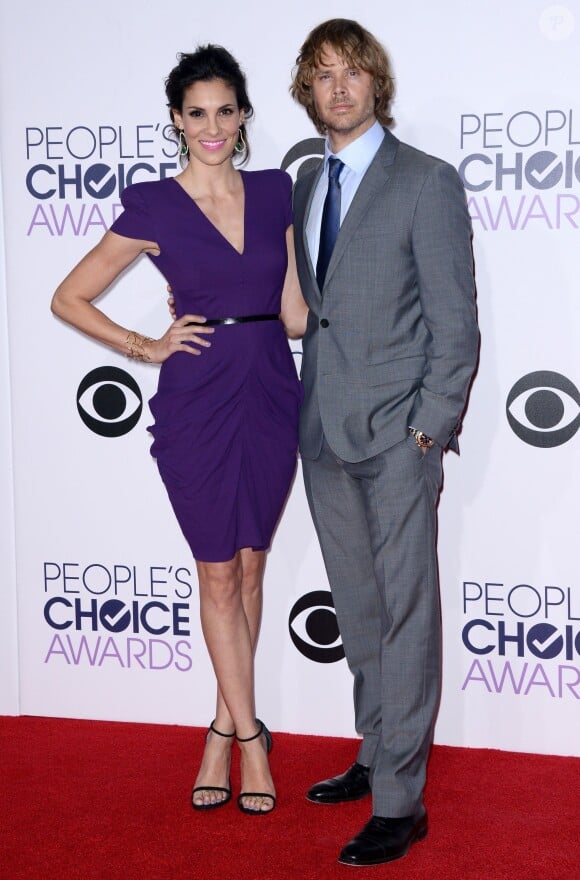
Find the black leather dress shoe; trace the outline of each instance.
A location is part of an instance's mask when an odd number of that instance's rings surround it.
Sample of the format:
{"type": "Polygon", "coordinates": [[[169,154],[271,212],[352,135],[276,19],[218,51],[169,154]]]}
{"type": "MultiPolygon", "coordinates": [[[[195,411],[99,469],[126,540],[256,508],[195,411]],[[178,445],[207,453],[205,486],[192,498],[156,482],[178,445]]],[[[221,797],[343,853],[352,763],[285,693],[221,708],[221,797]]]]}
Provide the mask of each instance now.
{"type": "Polygon", "coordinates": [[[423,809],[413,816],[400,818],[390,818],[373,816],[358,835],[353,838],[343,849],[338,860],[341,864],[356,866],[371,866],[395,860],[407,854],[412,844],[425,838],[428,830],[426,811],[423,809]]]}
{"type": "Polygon", "coordinates": [[[306,795],[306,799],[314,803],[327,804],[333,804],[360,799],[370,794],[369,773],[369,768],[355,762],[347,771],[340,775],[320,782],[311,787],[306,795]]]}

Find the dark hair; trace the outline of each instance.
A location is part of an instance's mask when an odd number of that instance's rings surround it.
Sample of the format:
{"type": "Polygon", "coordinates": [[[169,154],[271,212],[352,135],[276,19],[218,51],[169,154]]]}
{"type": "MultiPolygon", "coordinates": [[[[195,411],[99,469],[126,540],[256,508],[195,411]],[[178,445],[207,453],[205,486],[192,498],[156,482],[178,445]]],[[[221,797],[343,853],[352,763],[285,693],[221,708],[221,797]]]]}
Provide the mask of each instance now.
{"type": "Polygon", "coordinates": [[[384,126],[390,126],[393,121],[390,109],[395,90],[394,78],[389,58],[384,48],[372,34],[355,21],[346,19],[331,19],[319,25],[310,32],[300,50],[293,73],[293,79],[290,89],[293,98],[304,107],[320,134],[324,134],[327,128],[319,117],[314,104],[311,85],[315,69],[321,65],[325,45],[331,46],[348,64],[365,71],[373,77],[376,89],[375,114],[379,122],[384,126]]]}
{"type": "MultiPolygon", "coordinates": [[[[192,53],[179,53],[177,66],[173,68],[165,81],[165,90],[171,119],[174,123],[174,110],[181,114],[185,92],[191,85],[199,81],[206,82],[220,79],[235,91],[238,108],[244,112],[244,121],[240,128],[246,148],[237,154],[242,160],[242,164],[246,163],[250,154],[245,122],[253,116],[254,111],[247,93],[246,78],[235,58],[222,46],[211,44],[200,46],[192,53]]],[[[180,133],[174,124],[174,132],[177,138],[180,133]]]]}

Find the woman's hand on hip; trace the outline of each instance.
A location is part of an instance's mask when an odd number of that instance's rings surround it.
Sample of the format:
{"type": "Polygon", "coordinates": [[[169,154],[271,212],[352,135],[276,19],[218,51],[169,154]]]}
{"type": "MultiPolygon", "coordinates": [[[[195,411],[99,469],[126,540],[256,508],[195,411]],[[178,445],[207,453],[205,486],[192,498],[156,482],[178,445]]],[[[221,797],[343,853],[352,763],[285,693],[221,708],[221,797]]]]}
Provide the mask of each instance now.
{"type": "Polygon", "coordinates": [[[214,327],[204,327],[206,317],[188,314],[181,317],[172,323],[164,335],[159,339],[147,343],[147,353],[151,362],[156,363],[162,363],[173,354],[177,352],[183,352],[198,356],[202,353],[202,349],[211,347],[211,342],[206,337],[214,333],[214,327]]]}

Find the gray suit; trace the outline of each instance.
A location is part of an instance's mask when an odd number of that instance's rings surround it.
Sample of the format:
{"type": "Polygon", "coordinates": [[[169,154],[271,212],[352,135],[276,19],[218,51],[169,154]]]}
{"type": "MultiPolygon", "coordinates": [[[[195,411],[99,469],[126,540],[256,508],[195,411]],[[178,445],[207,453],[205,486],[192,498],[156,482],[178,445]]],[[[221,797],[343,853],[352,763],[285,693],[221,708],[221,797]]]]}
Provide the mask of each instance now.
{"type": "Polygon", "coordinates": [[[400,142],[387,131],[342,223],[322,292],[318,287],[304,232],[313,193],[321,168],[298,180],[294,198],[297,262],[302,290],[311,311],[303,344],[302,375],[305,393],[300,422],[300,443],[307,494],[329,578],[346,655],[354,680],[356,725],[363,738],[358,761],[371,767],[374,814],[393,817],[413,815],[420,806],[439,693],[440,665],[440,623],[436,554],[436,507],[442,479],[441,459],[444,448],[457,448],[457,434],[477,356],[478,334],[476,321],[470,223],[462,183],[453,167],[400,142]],[[411,424],[437,441],[424,455],[407,431],[411,424]]]}

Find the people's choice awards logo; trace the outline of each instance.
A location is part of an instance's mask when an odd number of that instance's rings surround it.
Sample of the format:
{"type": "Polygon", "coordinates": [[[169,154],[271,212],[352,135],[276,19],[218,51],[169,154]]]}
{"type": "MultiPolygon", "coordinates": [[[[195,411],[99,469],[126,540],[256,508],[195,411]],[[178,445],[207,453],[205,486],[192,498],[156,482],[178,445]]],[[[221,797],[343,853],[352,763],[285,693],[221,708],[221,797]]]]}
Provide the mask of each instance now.
{"type": "Polygon", "coordinates": [[[105,232],[121,211],[120,196],[124,189],[131,184],[173,176],[178,169],[177,147],[170,123],[146,122],[138,125],[102,123],[69,127],[57,124],[26,127],[24,135],[27,169],[24,183],[32,207],[26,235],[83,237],[94,232],[105,232]]]}
{"type": "MultiPolygon", "coordinates": [[[[459,148],[461,155],[458,170],[468,195],[468,208],[475,227],[486,231],[540,229],[556,230],[561,229],[576,230],[580,229],[580,151],[580,115],[577,108],[550,106],[534,107],[518,107],[493,111],[476,108],[461,115],[459,122],[459,148]]],[[[560,18],[559,32],[566,28],[560,18]]]]}
{"type": "Polygon", "coordinates": [[[552,448],[568,442],[576,433],[580,426],[580,392],[570,380],[561,374],[550,371],[537,371],[526,375],[516,382],[509,393],[506,402],[506,414],[508,422],[517,437],[527,444],[542,448],[552,448]]]}
{"type": "Polygon", "coordinates": [[[303,596],[294,604],[289,617],[289,632],[293,643],[300,653],[312,661],[322,663],[332,663],[343,659],[345,655],[339,632],[333,601],[329,591],[320,590],[311,592],[303,596]]]}
{"type": "Polygon", "coordinates": [[[58,666],[129,669],[190,671],[193,664],[189,599],[192,595],[194,581],[191,569],[173,564],[147,565],[123,562],[76,562],[51,560],[44,563],[42,581],[43,615],[46,626],[46,641],[43,648],[44,663],[58,666]]]}
{"type": "Polygon", "coordinates": [[[461,690],[477,690],[491,694],[508,694],[520,697],[543,694],[552,699],[580,701],[580,641],[578,591],[568,584],[558,586],[553,582],[537,585],[525,583],[492,582],[482,579],[462,582],[464,620],[461,636],[470,663],[461,690]]]}
{"type": "Polygon", "coordinates": [[[104,437],[119,437],[129,432],[138,422],[142,411],[143,403],[141,391],[133,377],[123,370],[108,365],[96,369],[87,374],[81,382],[77,391],[77,410],[84,424],[93,432],[104,437]]]}

